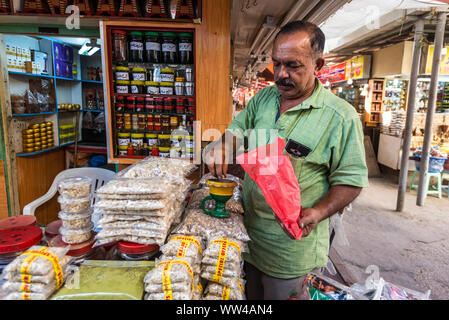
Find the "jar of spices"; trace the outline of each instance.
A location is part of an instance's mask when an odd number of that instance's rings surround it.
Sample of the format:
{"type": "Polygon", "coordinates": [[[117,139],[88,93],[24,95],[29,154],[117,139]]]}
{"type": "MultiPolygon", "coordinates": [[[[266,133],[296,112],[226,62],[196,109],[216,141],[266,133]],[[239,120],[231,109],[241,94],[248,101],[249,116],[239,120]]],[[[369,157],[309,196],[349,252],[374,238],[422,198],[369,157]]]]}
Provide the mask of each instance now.
{"type": "Polygon", "coordinates": [[[142,145],[143,145],[144,141],[144,133],[132,133],[131,136],[131,142],[134,148],[135,147],[139,144],[142,145]]]}
{"type": "Polygon", "coordinates": [[[114,60],[117,62],[122,62],[127,61],[127,35],[125,31],[117,30],[112,30],[112,35],[113,41],[112,39],[114,55],[114,60]]]}
{"type": "Polygon", "coordinates": [[[169,82],[160,82],[160,94],[163,95],[173,95],[174,87],[173,83],[169,82]]]}
{"type": "Polygon", "coordinates": [[[145,113],[145,98],[143,97],[137,97],[136,100],[136,105],[135,109],[137,113],[145,113]]]}
{"type": "Polygon", "coordinates": [[[158,113],[162,113],[164,109],[163,108],[163,98],[156,98],[154,99],[155,103],[155,112],[158,113]]]}
{"type": "Polygon", "coordinates": [[[124,127],[124,117],[122,113],[116,113],[116,128],[119,129],[123,129],[124,127]]]}
{"type": "Polygon", "coordinates": [[[131,114],[129,113],[125,113],[123,114],[124,120],[124,122],[128,122],[127,121],[131,122],[131,114]]]}
{"type": "Polygon", "coordinates": [[[194,83],[192,82],[185,82],[185,94],[189,96],[193,96],[194,94],[194,83]]]}
{"type": "Polygon", "coordinates": [[[139,131],[145,131],[146,127],[147,127],[147,123],[146,116],[145,114],[138,114],[138,123],[139,131]]]}
{"type": "Polygon", "coordinates": [[[158,32],[148,31],[150,32],[145,32],[145,57],[147,62],[152,63],[162,63],[161,43],[160,42],[159,34],[158,32]]]}
{"type": "Polygon", "coordinates": [[[127,154],[127,152],[128,146],[118,146],[118,154],[124,156],[128,155],[127,154]]]}
{"type": "Polygon", "coordinates": [[[128,96],[126,99],[126,112],[129,113],[134,113],[135,111],[136,98],[133,96],[128,96]]]}
{"type": "Polygon", "coordinates": [[[146,81],[145,83],[146,89],[146,93],[149,94],[154,95],[158,95],[160,92],[159,88],[159,84],[158,82],[150,81],[146,81]]]}
{"type": "Polygon", "coordinates": [[[132,71],[132,80],[137,81],[146,81],[147,79],[147,73],[145,68],[133,68],[132,71]]]}
{"type": "Polygon", "coordinates": [[[178,50],[179,54],[179,58],[178,60],[180,64],[192,64],[193,62],[193,34],[191,33],[180,33],[179,35],[178,50]]]}
{"type": "Polygon", "coordinates": [[[148,114],[146,117],[146,129],[149,131],[153,131],[154,129],[154,118],[152,114],[148,114]]]}
{"type": "Polygon", "coordinates": [[[131,133],[129,132],[119,132],[118,134],[117,132],[118,142],[118,146],[122,146],[127,147],[128,145],[131,141],[131,133]]]}
{"type": "Polygon", "coordinates": [[[173,83],[175,80],[175,73],[173,69],[167,68],[165,68],[160,70],[160,78],[161,82],[169,82],[173,83]]]}
{"type": "Polygon", "coordinates": [[[162,57],[163,63],[171,64],[175,64],[176,63],[177,49],[176,38],[176,34],[169,32],[163,32],[162,35],[162,57]]]}
{"type": "Polygon", "coordinates": [[[161,115],[155,114],[154,117],[154,129],[156,132],[160,132],[162,128],[161,123],[161,115]]]}
{"type": "Polygon", "coordinates": [[[130,32],[129,33],[129,61],[132,62],[143,62],[143,33],[139,31],[132,31],[130,32]]]}
{"type": "Polygon", "coordinates": [[[158,146],[161,147],[166,147],[170,148],[171,144],[171,139],[170,141],[171,136],[169,134],[167,135],[163,134],[159,134],[158,137],[158,146]]]}
{"type": "Polygon", "coordinates": [[[144,94],[144,86],[145,82],[143,81],[131,81],[131,93],[136,94],[144,94]]]}
{"type": "Polygon", "coordinates": [[[173,130],[177,129],[179,125],[178,116],[171,116],[170,119],[170,129],[173,130]]]}
{"type": "Polygon", "coordinates": [[[184,114],[185,112],[184,99],[178,99],[180,98],[176,99],[176,104],[175,102],[176,109],[176,113],[179,114],[184,114]]]}
{"type": "Polygon", "coordinates": [[[159,156],[162,157],[169,157],[170,155],[170,147],[159,147],[159,156]]]}
{"type": "Polygon", "coordinates": [[[128,67],[122,66],[118,66],[116,67],[115,68],[115,80],[124,80],[129,81],[130,79],[130,70],[128,67]]]}
{"type": "Polygon", "coordinates": [[[174,108],[174,100],[171,98],[166,97],[168,98],[163,98],[163,105],[164,113],[172,113],[174,108]]]}
{"type": "Polygon", "coordinates": [[[185,79],[182,77],[177,77],[175,83],[175,94],[180,96],[185,95],[185,89],[184,85],[185,79]]]}
{"type": "Polygon", "coordinates": [[[147,142],[148,146],[155,147],[153,146],[158,146],[158,138],[157,134],[151,133],[146,133],[145,135],[147,142]]]}
{"type": "Polygon", "coordinates": [[[124,122],[124,127],[123,125],[124,130],[132,130],[132,124],[131,120],[127,121],[126,119],[124,122]]]}
{"type": "Polygon", "coordinates": [[[123,94],[127,94],[130,93],[129,87],[130,83],[129,81],[125,80],[117,80],[116,82],[115,89],[115,93],[123,94]]]}
{"type": "Polygon", "coordinates": [[[161,130],[164,132],[169,132],[170,130],[170,116],[168,115],[161,115],[161,130]]]}
{"type": "Polygon", "coordinates": [[[155,110],[154,99],[153,97],[145,97],[145,109],[147,114],[154,113],[155,110]]]}
{"type": "Polygon", "coordinates": [[[139,128],[138,118],[138,114],[137,113],[133,113],[132,116],[132,130],[137,131],[139,128]]]}

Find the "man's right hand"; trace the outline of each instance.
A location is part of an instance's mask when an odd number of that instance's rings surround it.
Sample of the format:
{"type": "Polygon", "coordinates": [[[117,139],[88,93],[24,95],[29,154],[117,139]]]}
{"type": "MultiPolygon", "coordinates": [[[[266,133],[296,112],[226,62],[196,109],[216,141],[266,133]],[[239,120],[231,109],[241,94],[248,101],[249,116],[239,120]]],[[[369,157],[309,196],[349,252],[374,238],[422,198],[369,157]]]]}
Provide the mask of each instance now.
{"type": "Polygon", "coordinates": [[[216,176],[218,178],[225,178],[228,168],[228,160],[226,156],[226,144],[221,140],[210,144],[206,150],[205,155],[205,163],[207,164],[208,168],[212,175],[216,176]]]}

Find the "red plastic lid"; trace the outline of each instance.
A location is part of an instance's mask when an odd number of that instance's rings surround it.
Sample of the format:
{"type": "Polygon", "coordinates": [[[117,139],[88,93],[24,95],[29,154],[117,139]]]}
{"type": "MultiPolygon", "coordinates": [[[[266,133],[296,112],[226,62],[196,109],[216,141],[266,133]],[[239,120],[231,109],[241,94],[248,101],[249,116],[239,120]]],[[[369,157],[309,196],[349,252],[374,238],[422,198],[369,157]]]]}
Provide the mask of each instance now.
{"type": "Polygon", "coordinates": [[[125,34],[126,36],[126,31],[118,30],[112,30],[112,33],[121,34],[125,34]]]}
{"type": "MultiPolygon", "coordinates": [[[[93,250],[93,245],[96,239],[92,238],[91,239],[82,243],[76,244],[70,244],[71,248],[70,249],[67,253],[67,255],[72,256],[79,256],[93,250]]],[[[62,240],[62,235],[57,235],[56,237],[52,238],[49,242],[49,246],[52,247],[65,247],[69,245],[62,240]]]]}
{"type": "Polygon", "coordinates": [[[143,97],[137,97],[136,100],[140,101],[144,101],[146,99],[143,97]]]}
{"type": "Polygon", "coordinates": [[[32,226],[36,225],[36,220],[35,216],[27,215],[19,215],[21,216],[16,216],[7,218],[2,220],[0,220],[0,230],[4,230],[13,228],[17,227],[21,227],[32,226]]]}
{"type": "Polygon", "coordinates": [[[50,237],[51,238],[57,236],[59,233],[59,229],[62,225],[62,220],[57,220],[52,222],[46,226],[45,231],[46,236],[50,237]]]}
{"type": "Polygon", "coordinates": [[[152,244],[148,245],[124,241],[120,241],[119,243],[118,241],[118,250],[124,253],[131,254],[142,254],[150,252],[158,249],[160,247],[156,244],[152,244]]]}
{"type": "Polygon", "coordinates": [[[0,254],[5,254],[9,253],[18,252],[25,250],[40,242],[42,238],[42,231],[39,227],[35,226],[28,226],[24,227],[20,227],[3,230],[0,230],[0,254]]]}
{"type": "Polygon", "coordinates": [[[134,100],[137,98],[133,96],[129,96],[125,99],[130,100],[134,100]]]}

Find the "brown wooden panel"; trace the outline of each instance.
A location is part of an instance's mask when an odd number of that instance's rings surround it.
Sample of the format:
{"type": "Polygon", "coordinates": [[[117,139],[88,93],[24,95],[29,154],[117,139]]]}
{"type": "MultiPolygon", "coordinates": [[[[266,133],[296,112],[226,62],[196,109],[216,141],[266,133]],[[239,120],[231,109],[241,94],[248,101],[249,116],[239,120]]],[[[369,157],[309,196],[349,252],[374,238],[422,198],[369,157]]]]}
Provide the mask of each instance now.
{"type": "Polygon", "coordinates": [[[204,0],[202,4],[203,16],[201,27],[197,31],[197,68],[196,72],[197,78],[197,86],[196,90],[197,98],[197,107],[198,117],[202,124],[202,132],[208,128],[216,128],[222,131],[231,122],[232,116],[232,109],[230,103],[231,92],[229,75],[230,75],[231,48],[230,33],[230,0],[217,1],[209,0],[204,0]]]}
{"type": "Polygon", "coordinates": [[[0,220],[8,217],[8,202],[7,198],[6,185],[4,168],[4,164],[3,160],[0,160],[0,220]]]}
{"type": "MultiPolygon", "coordinates": [[[[24,206],[40,197],[46,193],[50,187],[56,175],[65,169],[65,153],[63,149],[57,149],[57,150],[46,152],[36,156],[22,157],[17,157],[17,169],[18,177],[20,210],[22,211],[24,206]]],[[[37,209],[35,213],[38,223],[45,224],[58,219],[57,215],[60,209],[56,194],[52,200],[44,204],[37,209]]]]}

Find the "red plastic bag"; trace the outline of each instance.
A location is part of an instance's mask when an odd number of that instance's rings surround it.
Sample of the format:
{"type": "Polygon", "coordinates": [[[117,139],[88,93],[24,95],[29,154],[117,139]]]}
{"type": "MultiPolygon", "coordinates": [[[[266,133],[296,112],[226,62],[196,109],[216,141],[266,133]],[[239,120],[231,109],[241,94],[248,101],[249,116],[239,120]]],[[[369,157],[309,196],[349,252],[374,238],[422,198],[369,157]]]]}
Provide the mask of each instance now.
{"type": "Polygon", "coordinates": [[[285,140],[278,138],[273,144],[262,146],[247,153],[242,154],[237,157],[237,161],[245,171],[256,183],[262,191],[266,201],[273,210],[278,221],[286,233],[293,239],[301,240],[303,230],[299,227],[298,222],[302,212],[300,190],[294,170],[288,155],[281,154],[286,144],[285,140]]]}

